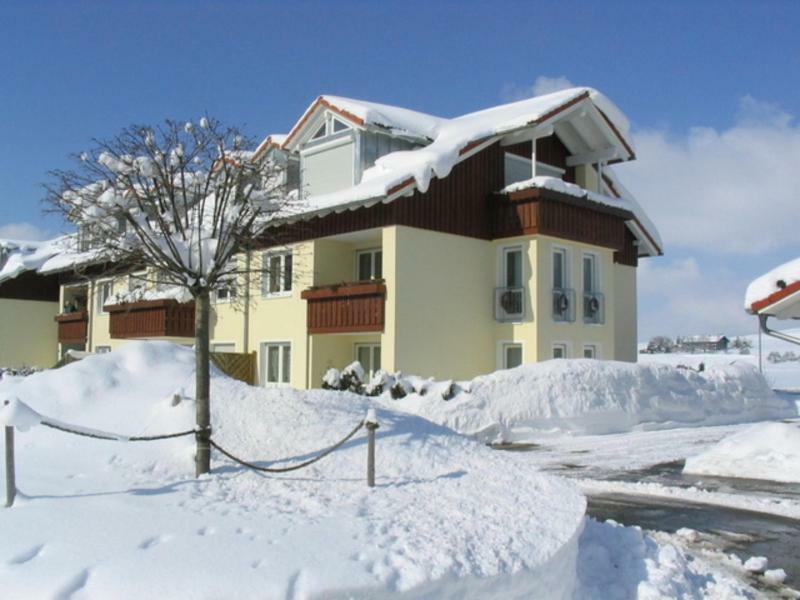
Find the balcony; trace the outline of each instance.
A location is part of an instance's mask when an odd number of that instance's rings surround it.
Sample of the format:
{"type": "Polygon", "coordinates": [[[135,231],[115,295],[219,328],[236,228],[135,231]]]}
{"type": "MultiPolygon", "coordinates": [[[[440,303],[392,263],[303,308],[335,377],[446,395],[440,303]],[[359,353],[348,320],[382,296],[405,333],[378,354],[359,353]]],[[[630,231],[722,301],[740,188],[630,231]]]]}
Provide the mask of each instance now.
{"type": "Polygon", "coordinates": [[[59,314],[53,318],[58,324],[58,342],[62,344],[86,344],[88,325],[88,314],[86,310],[72,312],[59,314]]]}
{"type": "Polygon", "coordinates": [[[508,322],[519,321],[523,319],[525,312],[525,296],[523,287],[501,287],[495,289],[495,301],[494,305],[495,309],[495,319],[500,322],[508,322]]]}
{"type": "Polygon", "coordinates": [[[584,293],[583,304],[583,317],[584,323],[591,324],[601,324],[605,323],[604,314],[605,303],[603,294],[595,292],[584,293]]]}
{"type": "Polygon", "coordinates": [[[557,322],[575,322],[575,295],[574,290],[565,288],[553,288],[552,294],[553,306],[553,320],[557,322]]]}
{"type": "Polygon", "coordinates": [[[382,280],[373,280],[314,287],[301,292],[301,297],[307,301],[307,326],[309,334],[330,333],[379,332],[384,330],[386,287],[382,280]]]}
{"type": "Polygon", "coordinates": [[[103,309],[110,314],[110,338],[117,339],[167,337],[194,337],[195,327],[195,308],[193,302],[181,304],[171,299],[163,299],[120,304],[107,306],[103,309]]]}

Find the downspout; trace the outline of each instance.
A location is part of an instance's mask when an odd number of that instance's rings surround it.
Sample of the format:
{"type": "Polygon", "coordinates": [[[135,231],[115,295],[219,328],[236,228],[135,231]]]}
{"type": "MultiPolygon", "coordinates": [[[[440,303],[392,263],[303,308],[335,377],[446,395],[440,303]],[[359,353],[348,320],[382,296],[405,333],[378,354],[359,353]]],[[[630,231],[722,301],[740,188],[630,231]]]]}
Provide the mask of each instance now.
{"type": "Polygon", "coordinates": [[[95,318],[94,309],[96,305],[95,292],[95,284],[94,280],[90,280],[88,288],[88,293],[86,310],[87,318],[87,341],[85,347],[87,352],[92,352],[92,341],[94,318],[95,318]]]}
{"type": "Polygon", "coordinates": [[[772,315],[763,314],[759,314],[759,319],[761,331],[762,331],[766,334],[781,340],[800,345],[800,338],[794,337],[779,331],[770,329],[767,325],[767,319],[772,315]]]}
{"type": "Polygon", "coordinates": [[[243,331],[243,352],[248,355],[249,351],[249,335],[250,313],[250,303],[251,295],[250,286],[251,282],[250,278],[251,258],[251,252],[249,248],[245,254],[245,274],[244,297],[244,308],[243,331]]]}

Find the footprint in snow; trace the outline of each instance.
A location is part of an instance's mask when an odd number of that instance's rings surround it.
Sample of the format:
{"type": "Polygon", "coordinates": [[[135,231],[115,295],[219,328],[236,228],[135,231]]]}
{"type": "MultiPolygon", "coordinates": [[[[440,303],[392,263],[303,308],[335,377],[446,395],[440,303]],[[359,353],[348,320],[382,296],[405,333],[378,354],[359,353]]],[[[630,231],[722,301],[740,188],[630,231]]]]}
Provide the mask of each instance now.
{"type": "Polygon", "coordinates": [[[77,592],[84,588],[90,576],[90,569],[84,569],[67,581],[60,589],[56,591],[53,597],[57,600],[68,600],[77,592]]]}
{"type": "Polygon", "coordinates": [[[44,548],[44,544],[40,544],[32,547],[11,558],[7,563],[9,565],[20,565],[28,562],[39,556],[44,548]]]}
{"type": "Polygon", "coordinates": [[[215,533],[215,529],[212,527],[202,527],[197,531],[197,535],[201,536],[205,536],[212,535],[215,533]]]}

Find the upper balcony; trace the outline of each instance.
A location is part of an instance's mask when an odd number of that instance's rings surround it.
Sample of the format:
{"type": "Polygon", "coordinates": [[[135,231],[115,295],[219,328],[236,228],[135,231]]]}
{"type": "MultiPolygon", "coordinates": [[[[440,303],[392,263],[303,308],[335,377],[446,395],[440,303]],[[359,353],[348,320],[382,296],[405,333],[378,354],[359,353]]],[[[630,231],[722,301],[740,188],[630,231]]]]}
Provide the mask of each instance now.
{"type": "Polygon", "coordinates": [[[180,303],[173,299],[162,299],[158,300],[142,301],[122,304],[108,305],[103,309],[110,314],[110,338],[115,339],[170,337],[183,337],[190,338],[195,336],[195,308],[193,302],[185,303],[180,303]]]}
{"type": "Polygon", "coordinates": [[[85,344],[87,339],[88,321],[88,312],[85,310],[77,310],[75,311],[62,313],[55,316],[54,319],[58,324],[58,342],[62,344],[85,344]]]}
{"type": "Polygon", "coordinates": [[[307,326],[309,334],[330,333],[380,332],[384,330],[386,287],[382,279],[313,287],[302,292],[301,297],[307,301],[307,326]]]}

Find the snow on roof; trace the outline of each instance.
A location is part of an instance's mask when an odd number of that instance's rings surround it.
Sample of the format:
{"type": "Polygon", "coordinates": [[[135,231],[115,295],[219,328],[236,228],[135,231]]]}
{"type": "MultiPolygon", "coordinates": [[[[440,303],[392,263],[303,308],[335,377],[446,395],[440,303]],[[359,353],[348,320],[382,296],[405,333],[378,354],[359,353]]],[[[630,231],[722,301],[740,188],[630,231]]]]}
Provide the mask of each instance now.
{"type": "Polygon", "coordinates": [[[76,249],[77,235],[70,234],[44,241],[24,241],[0,240],[0,283],[17,277],[26,271],[35,271],[43,275],[47,275],[69,270],[80,264],[84,264],[98,260],[99,256],[99,250],[92,250],[81,252],[76,249]]]}
{"type": "Polygon", "coordinates": [[[252,157],[256,157],[271,147],[280,148],[285,142],[289,134],[277,134],[273,133],[268,135],[257,147],[252,154],[252,157]]]}
{"type": "MultiPolygon", "coordinates": [[[[498,137],[528,127],[545,124],[561,112],[583,102],[591,102],[600,112],[629,159],[634,157],[629,122],[615,105],[598,91],[587,87],[577,87],[482,110],[451,119],[441,118],[396,107],[333,96],[321,96],[309,108],[290,133],[288,143],[303,126],[317,108],[322,105],[357,122],[382,126],[395,132],[415,133],[433,140],[430,144],[411,150],[394,152],[378,158],[374,166],[364,171],[361,182],[343,190],[308,198],[304,213],[323,214],[333,210],[337,212],[380,201],[390,201],[415,187],[422,193],[426,192],[432,178],[445,178],[454,166],[469,155],[470,151],[492,142],[498,137]]],[[[662,243],[655,227],[632,196],[626,192],[620,206],[634,213],[640,225],[652,239],[656,254],[661,252],[662,243]]],[[[600,202],[609,204],[611,200],[601,196],[600,202]]]]}
{"type": "Polygon", "coordinates": [[[724,339],[728,338],[720,333],[715,335],[700,335],[686,336],[681,338],[681,343],[718,343],[724,339]]]}
{"type": "Polygon", "coordinates": [[[781,265],[752,281],[747,288],[745,296],[745,310],[755,313],[780,300],[796,292],[800,292],[800,256],[781,265]]]}

